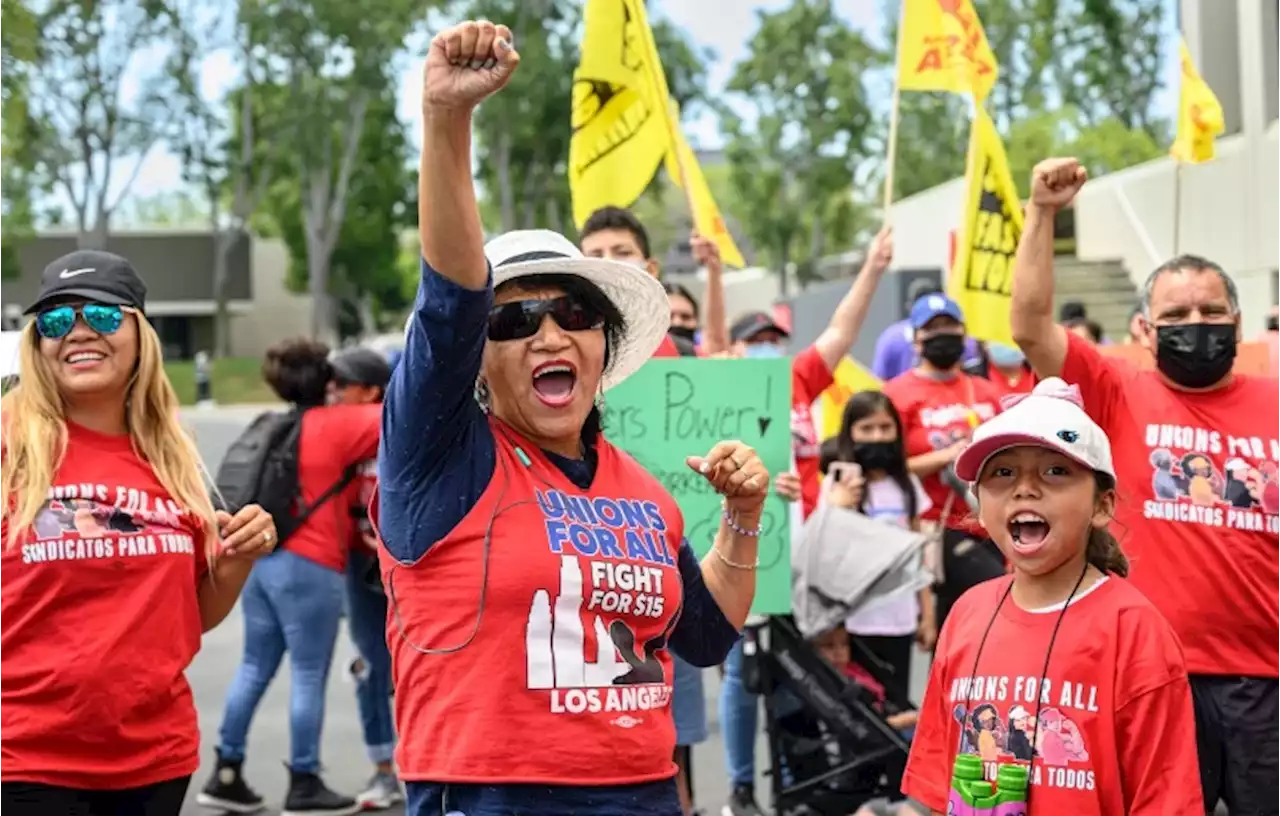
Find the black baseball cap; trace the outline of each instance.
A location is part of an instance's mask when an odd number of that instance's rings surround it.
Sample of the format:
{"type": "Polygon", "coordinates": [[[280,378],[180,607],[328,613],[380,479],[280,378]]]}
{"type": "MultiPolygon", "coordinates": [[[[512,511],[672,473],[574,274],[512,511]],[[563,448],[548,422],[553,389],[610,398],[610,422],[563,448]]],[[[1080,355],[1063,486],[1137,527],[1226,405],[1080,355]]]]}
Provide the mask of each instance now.
{"type": "Polygon", "coordinates": [[[748,341],[755,335],[770,329],[784,337],[790,337],[790,332],[781,326],[766,312],[751,312],[744,315],[734,322],[730,330],[730,337],[733,342],[748,341]]]}
{"type": "Polygon", "coordinates": [[[392,367],[389,361],[381,354],[369,348],[353,348],[336,353],[331,360],[335,381],[345,384],[386,387],[392,374],[392,367]]]}
{"type": "Polygon", "coordinates": [[[82,299],[92,302],[132,307],[145,313],[146,285],[128,260],[115,254],[97,250],[77,250],[61,257],[48,265],[42,273],[40,287],[36,301],[24,311],[26,315],[41,311],[55,301],[82,299]]]}

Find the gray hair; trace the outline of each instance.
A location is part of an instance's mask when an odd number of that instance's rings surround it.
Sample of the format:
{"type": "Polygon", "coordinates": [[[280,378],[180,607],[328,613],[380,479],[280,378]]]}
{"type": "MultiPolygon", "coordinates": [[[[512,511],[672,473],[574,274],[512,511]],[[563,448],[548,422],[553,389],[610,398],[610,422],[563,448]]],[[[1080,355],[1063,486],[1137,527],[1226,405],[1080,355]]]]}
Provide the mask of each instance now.
{"type": "Polygon", "coordinates": [[[1151,315],[1151,297],[1158,278],[1163,274],[1187,271],[1211,271],[1219,277],[1227,294],[1230,309],[1233,315],[1240,315],[1240,310],[1238,290],[1233,280],[1220,265],[1206,258],[1190,254],[1181,254],[1163,263],[1150,274],[1144,283],[1141,302],[1141,314],[1150,321],[1151,315]]]}

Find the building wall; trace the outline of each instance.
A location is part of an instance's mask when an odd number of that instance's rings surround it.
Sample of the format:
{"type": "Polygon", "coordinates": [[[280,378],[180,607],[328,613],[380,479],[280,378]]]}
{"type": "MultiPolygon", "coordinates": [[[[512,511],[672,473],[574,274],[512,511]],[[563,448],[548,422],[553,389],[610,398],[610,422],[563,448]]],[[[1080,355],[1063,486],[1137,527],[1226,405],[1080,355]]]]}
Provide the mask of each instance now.
{"type": "Polygon", "coordinates": [[[288,337],[311,336],[311,299],[309,295],[290,292],[285,284],[290,258],[286,247],[281,240],[256,238],[253,243],[252,251],[253,289],[255,296],[244,311],[233,315],[231,333],[231,352],[233,356],[260,357],[271,344],[288,337]]]}

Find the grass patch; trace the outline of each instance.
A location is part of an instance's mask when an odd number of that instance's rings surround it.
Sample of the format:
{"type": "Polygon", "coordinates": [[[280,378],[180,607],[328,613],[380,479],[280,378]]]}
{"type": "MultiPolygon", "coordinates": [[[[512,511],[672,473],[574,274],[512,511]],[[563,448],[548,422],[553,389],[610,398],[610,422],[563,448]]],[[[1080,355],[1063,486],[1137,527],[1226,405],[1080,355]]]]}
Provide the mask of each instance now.
{"type": "MultiPolygon", "coordinates": [[[[263,380],[260,372],[261,360],[257,358],[222,358],[212,362],[212,389],[213,399],[220,404],[253,403],[274,403],[280,400],[263,380]]],[[[190,405],[196,402],[194,361],[167,361],[164,367],[183,405],[190,405]]]]}

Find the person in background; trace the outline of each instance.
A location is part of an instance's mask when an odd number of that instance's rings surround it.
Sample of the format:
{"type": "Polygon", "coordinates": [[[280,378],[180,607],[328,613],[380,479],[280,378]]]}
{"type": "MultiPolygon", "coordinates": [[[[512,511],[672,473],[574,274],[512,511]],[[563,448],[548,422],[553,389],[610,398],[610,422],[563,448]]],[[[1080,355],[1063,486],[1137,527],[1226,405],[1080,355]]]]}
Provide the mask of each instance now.
{"type": "MultiPolygon", "coordinates": [[[[581,230],[580,247],[585,256],[620,261],[642,268],[655,278],[661,277],[660,263],[652,254],[648,233],[641,222],[631,211],[613,206],[605,206],[590,215],[581,230]]],[[[724,300],[723,267],[716,243],[693,232],[690,241],[691,253],[706,271],[707,283],[705,292],[706,310],[700,353],[705,356],[717,355],[727,350],[728,346],[724,300]]],[[[677,327],[676,317],[679,312],[681,326],[687,326],[688,306],[692,305],[696,331],[697,305],[686,291],[674,293],[668,289],[672,312],[672,326],[677,327]]],[[[682,357],[681,342],[693,343],[693,338],[686,336],[684,328],[672,332],[655,353],[655,357],[682,357]]]]}
{"type": "Polygon", "coordinates": [[[160,339],[145,315],[146,287],[129,260],[109,253],[81,249],[47,266],[18,347],[23,380],[0,401],[3,428],[0,542],[0,712],[0,805],[11,816],[178,816],[200,753],[197,713],[185,672],[201,646],[201,635],[217,626],[234,606],[256,558],[272,550],[277,539],[271,515],[252,503],[233,515],[214,510],[197,447],[179,424],[179,400],[164,371],[160,339]]]}
{"type": "Polygon", "coordinates": [[[343,605],[344,578],[353,532],[349,504],[338,499],[361,463],[376,455],[382,407],[377,404],[325,404],[333,372],[327,345],[307,339],[288,339],[269,347],[262,366],[263,377],[280,399],[303,412],[297,450],[299,503],[314,510],[271,558],[264,559],[252,570],[241,600],[245,626],[243,658],[227,693],[217,749],[219,762],[196,800],[203,806],[250,814],[263,806],[263,798],[245,783],[242,771],[250,725],[259,704],[287,652],[291,659],[289,721],[290,731],[289,786],[283,809],[295,816],[339,816],[361,810],[355,799],[331,791],[320,778],[320,747],[327,683],[343,605]]]}
{"type": "MultiPolygon", "coordinates": [[[[702,356],[698,347],[699,331],[699,304],[691,292],[680,283],[664,282],[663,286],[668,296],[671,322],[668,333],[678,350],[680,356],[702,356]]],[[[722,350],[728,343],[719,344],[722,350]]]]}
{"type": "MultiPolygon", "coordinates": [[[[798,495],[799,513],[792,513],[795,526],[815,508],[819,490],[820,443],[810,406],[833,382],[833,372],[852,346],[866,318],[874,292],[893,258],[893,230],[885,225],[873,239],[864,266],[836,308],[828,325],[812,344],[791,356],[792,388],[791,426],[795,479],[779,477],[774,487],[782,496],[798,495]]],[[[755,761],[754,750],[758,727],[758,698],[744,689],[742,641],[737,642],[725,663],[719,701],[720,720],[724,729],[726,761],[732,788],[726,808],[730,816],[757,816],[760,812],[754,797],[755,761]]],[[[766,312],[751,312],[739,318],[730,329],[731,356],[761,359],[785,357],[789,333],[766,312]]]]}
{"type": "Polygon", "coordinates": [[[1086,342],[1096,346],[1105,344],[1103,332],[1101,325],[1094,321],[1087,318],[1075,318],[1062,324],[1065,328],[1086,342]]]}
{"type": "MultiPolygon", "coordinates": [[[[913,368],[919,362],[914,340],[914,333],[909,316],[891,324],[883,330],[876,343],[872,366],[872,371],[878,379],[886,382],[913,368]]],[[[908,309],[925,296],[944,294],[943,289],[931,279],[918,278],[910,283],[907,291],[908,309]]],[[[966,337],[964,360],[970,364],[980,360],[981,352],[976,340],[966,337]]]]}
{"type": "Polygon", "coordinates": [[[1133,307],[1129,318],[1125,343],[1129,345],[1141,345],[1144,335],[1143,312],[1141,302],[1133,307]]]}
{"type": "Polygon", "coordinates": [[[1015,346],[994,342],[986,342],[984,346],[988,363],[986,377],[995,387],[1001,397],[1011,394],[1030,393],[1034,387],[1036,379],[1022,351],[1015,346]]]}
{"type": "MultiPolygon", "coordinates": [[[[349,633],[358,653],[349,670],[356,686],[356,697],[367,755],[376,768],[365,789],[355,797],[365,809],[387,809],[405,798],[394,770],[395,729],[391,706],[391,658],[386,643],[387,600],[380,578],[377,555],[377,540],[368,518],[368,508],[376,483],[376,461],[370,458],[360,464],[360,475],[351,483],[346,501],[350,509],[352,521],[351,545],[346,570],[346,607],[349,633]]],[[[370,349],[357,347],[340,352],[331,358],[333,376],[329,388],[329,404],[358,405],[381,404],[393,368],[382,355],[370,349]]]]}
{"type": "Polygon", "coordinates": [[[936,587],[937,623],[942,626],[952,605],[966,589],[1004,572],[1003,558],[980,524],[973,518],[962,486],[955,479],[950,467],[977,426],[1000,411],[1000,393],[989,380],[966,373],[962,365],[965,331],[964,317],[958,304],[943,295],[933,294],[916,301],[910,316],[920,361],[915,368],[884,384],[883,393],[891,399],[902,420],[909,470],[921,480],[933,506],[921,517],[943,527],[943,583],[936,587]]]}
{"type": "MultiPolygon", "coordinates": [[[[1154,368],[1143,369],[1108,357],[1053,321],[1053,221],[1087,181],[1087,173],[1076,158],[1051,158],[1034,167],[1025,226],[1015,257],[1011,312],[1012,333],[1040,377],[1060,376],[1079,385],[1086,410],[1112,441],[1118,475],[1127,495],[1115,508],[1115,523],[1133,560],[1132,584],[1163,614],[1181,643],[1194,701],[1201,786],[1208,814],[1223,799],[1231,813],[1276,814],[1280,784],[1278,680],[1280,659],[1280,565],[1277,557],[1278,508],[1274,493],[1280,390],[1277,378],[1234,373],[1233,366],[1241,333],[1240,301],[1234,281],[1218,264],[1197,255],[1180,255],[1156,267],[1142,287],[1142,346],[1152,353],[1154,368]],[[1254,486],[1241,493],[1225,475],[1244,471],[1254,486]],[[1228,493],[1234,500],[1248,494],[1250,507],[1229,507],[1228,493]]],[[[1161,776],[1172,781],[1179,776],[1171,770],[1161,776]]]]}
{"type": "Polygon", "coordinates": [[[1088,319],[1087,310],[1085,304],[1079,301],[1065,301],[1060,305],[1058,319],[1059,323],[1066,325],[1079,321],[1084,321],[1088,319]]]}

